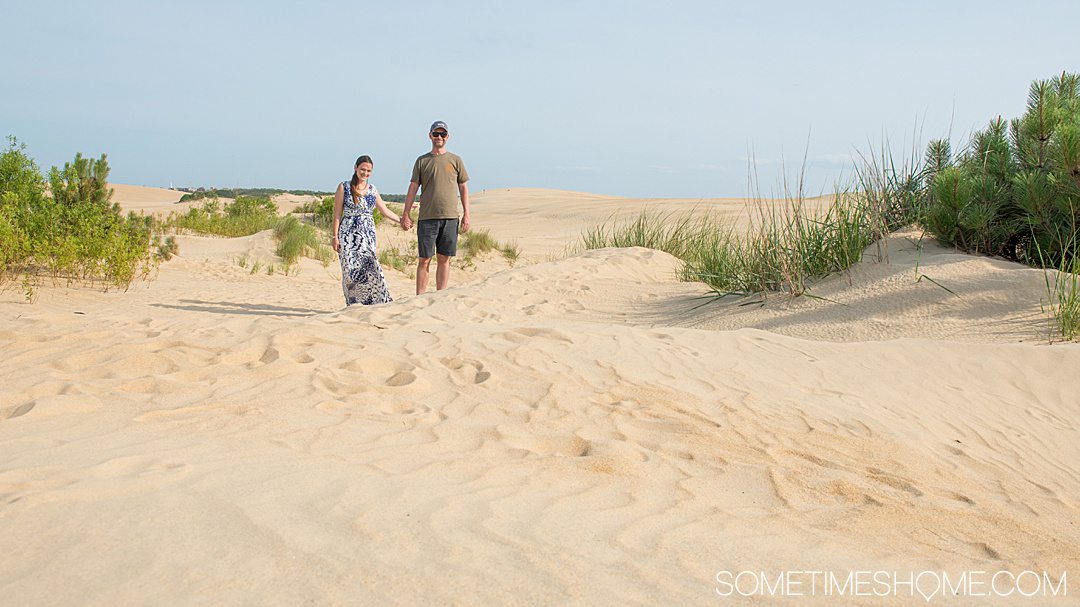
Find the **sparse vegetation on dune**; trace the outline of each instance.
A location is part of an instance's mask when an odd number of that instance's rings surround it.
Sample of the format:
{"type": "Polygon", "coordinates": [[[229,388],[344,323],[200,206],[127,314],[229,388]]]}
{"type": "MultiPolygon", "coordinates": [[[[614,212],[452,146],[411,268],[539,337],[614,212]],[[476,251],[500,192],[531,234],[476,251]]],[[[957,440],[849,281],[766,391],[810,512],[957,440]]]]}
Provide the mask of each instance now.
{"type": "MultiPolygon", "coordinates": [[[[459,236],[458,254],[453,260],[454,265],[461,269],[475,269],[477,259],[485,253],[492,252],[498,252],[512,267],[520,255],[520,250],[516,245],[498,242],[487,230],[473,230],[459,236]]],[[[403,250],[397,246],[385,246],[380,248],[378,254],[378,260],[381,265],[414,276],[414,268],[418,257],[416,240],[413,236],[409,241],[409,250],[403,250]]]]}
{"type": "MultiPolygon", "coordinates": [[[[300,257],[309,257],[318,260],[325,266],[333,259],[334,253],[325,243],[327,239],[319,229],[312,225],[304,223],[292,215],[278,216],[276,206],[269,198],[254,198],[241,196],[231,203],[223,205],[216,199],[210,199],[182,214],[173,213],[161,223],[161,229],[170,229],[195,233],[231,237],[247,236],[271,228],[277,244],[276,254],[282,258],[282,267],[285,274],[291,273],[300,257]]],[[[240,263],[241,267],[246,267],[246,256],[240,263]]]]}
{"type": "MultiPolygon", "coordinates": [[[[634,221],[601,225],[582,234],[585,248],[640,246],[667,251],[683,260],[682,278],[708,283],[716,294],[785,292],[804,295],[813,281],[848,268],[859,261],[865,248],[902,226],[916,224],[942,242],[974,254],[989,254],[1047,269],[1047,299],[1059,333],[1068,340],[1080,335],[1080,234],[1080,75],[1064,73],[1057,77],[1032,83],[1024,116],[1008,122],[998,117],[985,130],[975,133],[964,150],[954,156],[948,140],[931,141],[921,159],[917,151],[898,165],[885,143],[879,155],[863,156],[855,169],[855,185],[837,191],[832,204],[819,213],[808,212],[801,182],[779,208],[755,199],[750,229],[738,233],[714,219],[690,216],[674,217],[645,212],[634,221]],[[1057,269],[1052,280],[1048,270],[1057,269]]],[[[887,260],[887,251],[879,250],[879,257],[887,260]]]]}
{"type": "Polygon", "coordinates": [[[392,268],[400,272],[406,273],[410,273],[411,268],[415,265],[417,257],[414,251],[412,254],[403,252],[397,247],[386,247],[378,252],[378,261],[382,266],[392,268]]]}
{"type": "Polygon", "coordinates": [[[246,236],[274,227],[278,221],[277,208],[268,198],[258,198],[240,197],[231,203],[223,205],[217,198],[206,200],[200,207],[192,207],[184,214],[172,213],[162,222],[162,229],[173,229],[179,232],[183,232],[230,237],[246,236]]]}

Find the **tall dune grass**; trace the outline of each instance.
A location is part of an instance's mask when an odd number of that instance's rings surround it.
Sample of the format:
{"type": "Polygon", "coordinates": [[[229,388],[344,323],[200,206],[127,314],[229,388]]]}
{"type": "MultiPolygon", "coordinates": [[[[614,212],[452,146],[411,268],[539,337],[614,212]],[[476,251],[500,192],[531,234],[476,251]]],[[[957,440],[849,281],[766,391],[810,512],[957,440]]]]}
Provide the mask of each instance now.
{"type": "Polygon", "coordinates": [[[325,268],[332,260],[332,253],[325,243],[325,239],[316,228],[300,221],[294,216],[289,215],[278,219],[274,227],[274,236],[278,243],[276,254],[281,257],[286,268],[292,268],[303,255],[319,260],[325,268]]]}
{"type": "Polygon", "coordinates": [[[1058,333],[1066,340],[1073,340],[1080,336],[1080,257],[1073,257],[1070,262],[1063,260],[1052,286],[1049,280],[1047,282],[1048,296],[1051,309],[1051,314],[1055,322],[1058,333]]]}
{"type": "Polygon", "coordinates": [[[689,213],[680,216],[644,211],[635,219],[625,222],[613,222],[590,229],[583,236],[585,249],[640,246],[668,252],[682,260],[680,279],[703,282],[717,295],[781,292],[804,295],[813,281],[844,270],[859,261],[872,236],[865,198],[849,193],[839,193],[823,212],[811,210],[799,189],[778,201],[757,197],[751,201],[751,218],[746,231],[739,231],[709,215],[689,213]]]}
{"type": "Polygon", "coordinates": [[[865,204],[858,196],[842,193],[821,213],[808,208],[803,197],[788,197],[780,204],[764,204],[760,199],[754,202],[758,209],[747,233],[727,232],[728,239],[718,247],[704,247],[688,258],[683,271],[685,278],[708,283],[717,294],[785,292],[797,295],[806,294],[812,282],[847,269],[859,261],[871,238],[865,204]]]}
{"type": "MultiPolygon", "coordinates": [[[[1072,340],[1080,336],[1080,236],[1075,233],[1065,245],[1055,273],[1044,267],[1044,275],[1049,312],[1056,332],[1065,340],[1072,340]]],[[[1046,255],[1035,240],[1035,248],[1041,262],[1047,266],[1046,255]]]]}
{"type": "Polygon", "coordinates": [[[461,235],[460,246],[464,253],[465,258],[470,259],[488,251],[499,251],[512,265],[520,255],[520,251],[516,245],[497,241],[488,230],[472,230],[461,235]]]}

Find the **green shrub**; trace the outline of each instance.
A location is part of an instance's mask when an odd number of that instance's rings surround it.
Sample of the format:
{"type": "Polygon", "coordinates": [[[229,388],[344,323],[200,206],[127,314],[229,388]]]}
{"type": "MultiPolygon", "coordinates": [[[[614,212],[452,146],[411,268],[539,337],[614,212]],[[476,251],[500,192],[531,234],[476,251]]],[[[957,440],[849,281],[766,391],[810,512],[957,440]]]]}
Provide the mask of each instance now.
{"type": "Polygon", "coordinates": [[[20,145],[14,137],[9,137],[9,147],[0,156],[0,286],[22,273],[33,259],[36,243],[32,235],[37,234],[48,227],[48,218],[43,216],[41,212],[46,206],[45,185],[41,174],[33,160],[25,152],[25,145],[20,145]]]}
{"type": "Polygon", "coordinates": [[[311,218],[312,224],[319,228],[327,230],[331,229],[333,224],[334,196],[329,196],[323,198],[318,201],[311,201],[297,208],[294,213],[310,214],[311,218]]]}
{"type": "Polygon", "coordinates": [[[107,188],[108,164],[105,154],[95,161],[76,154],[74,161],[50,170],[48,194],[42,174],[13,137],[0,159],[0,284],[22,273],[28,297],[32,297],[36,278],[45,275],[56,279],[93,284],[103,282],[107,289],[112,286],[127,288],[137,277],[148,276],[156,260],[150,249],[151,219],[133,214],[122,215],[118,204],[110,204],[111,190],[107,188]]]}
{"type": "Polygon", "coordinates": [[[179,252],[179,246],[174,235],[168,235],[162,243],[161,234],[155,234],[153,244],[157,258],[164,261],[168,261],[179,252]]]}
{"type": "MultiPolygon", "coordinates": [[[[310,214],[312,224],[321,229],[328,230],[332,229],[333,223],[334,196],[328,196],[316,202],[309,202],[297,208],[293,213],[306,214],[310,214]]],[[[372,212],[374,222],[376,226],[381,225],[384,219],[382,213],[376,208],[372,212]]]]}

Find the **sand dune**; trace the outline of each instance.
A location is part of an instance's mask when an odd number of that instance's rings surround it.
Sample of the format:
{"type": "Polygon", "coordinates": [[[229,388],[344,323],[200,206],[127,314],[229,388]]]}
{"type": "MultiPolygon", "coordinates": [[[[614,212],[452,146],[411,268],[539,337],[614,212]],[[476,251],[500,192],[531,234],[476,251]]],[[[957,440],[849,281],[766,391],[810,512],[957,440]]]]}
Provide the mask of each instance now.
{"type": "Polygon", "coordinates": [[[179,202],[181,197],[187,192],[168,189],[144,186],[109,183],[108,186],[113,189],[112,200],[119,203],[124,211],[142,211],[148,213],[158,213],[186,209],[188,204],[179,202]]]}
{"type": "MultiPolygon", "coordinates": [[[[905,233],[886,242],[889,263],[864,262],[849,275],[826,279],[809,298],[701,303],[705,285],[676,282],[677,259],[648,249],[609,249],[556,258],[588,224],[650,202],[538,190],[477,193],[474,223],[522,246],[525,260],[512,269],[497,259],[453,273],[454,288],[414,298],[409,275],[387,271],[394,304],[343,309],[336,270],[305,259],[296,276],[253,274],[235,259],[273,256],[267,233],[241,239],[181,237],[180,257],[162,266],[157,279],[120,294],[46,287],[34,305],[10,291],[0,294],[3,401],[0,405],[0,533],[10,548],[0,552],[0,595],[13,604],[119,603],[604,604],[718,604],[716,572],[746,570],[1049,571],[1080,571],[1080,399],[1080,345],[1048,345],[1039,271],[959,254],[905,233]]],[[[909,598],[802,597],[797,604],[912,604],[909,598]]],[[[709,201],[723,212],[744,213],[742,201],[709,201]]],[[[409,236],[380,228],[383,246],[409,236]]],[[[1068,604],[1071,599],[1037,597],[1030,604],[1068,604]]],[[[667,201],[668,207],[701,205],[701,201],[667,201]]],[[[948,604],[984,604],[961,596],[948,604]]]]}
{"type": "MultiPolygon", "coordinates": [[[[119,203],[124,212],[131,211],[165,215],[174,211],[183,213],[193,206],[202,205],[203,200],[180,202],[180,198],[187,192],[162,188],[109,183],[109,187],[114,190],[112,200],[119,203]]],[[[282,213],[289,213],[308,202],[318,200],[318,196],[283,193],[271,197],[282,213]]],[[[232,198],[218,198],[223,204],[233,202],[232,198]]]]}

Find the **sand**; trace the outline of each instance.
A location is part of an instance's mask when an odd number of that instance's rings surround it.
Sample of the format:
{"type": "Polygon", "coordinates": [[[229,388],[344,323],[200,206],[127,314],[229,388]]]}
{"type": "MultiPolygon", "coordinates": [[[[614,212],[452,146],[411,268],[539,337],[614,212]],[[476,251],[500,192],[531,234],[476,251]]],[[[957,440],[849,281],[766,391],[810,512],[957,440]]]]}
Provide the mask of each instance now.
{"type": "MultiPolygon", "coordinates": [[[[387,269],[394,304],[343,309],[338,270],[304,259],[295,275],[253,273],[235,260],[274,260],[269,233],[238,239],[180,236],[180,257],[162,265],[155,279],[119,293],[45,286],[31,305],[13,288],[0,295],[0,395],[0,602],[7,604],[729,604],[770,604],[770,597],[720,598],[717,573],[746,571],[1047,571],[1053,579],[1080,572],[1080,372],[1080,345],[1049,343],[1041,271],[957,253],[911,232],[896,235],[849,273],[814,286],[815,298],[704,301],[705,285],[677,282],[674,257],[638,247],[563,255],[573,237],[598,220],[648,207],[712,207],[737,219],[747,206],[741,201],[647,201],[543,190],[475,192],[473,224],[523,249],[515,266],[496,256],[454,271],[450,290],[413,297],[411,276],[387,269]]],[[[885,597],[792,597],[791,604],[911,604],[924,599],[904,595],[885,597]]],[[[1077,604],[1072,598],[995,599],[1000,604],[1077,604]]],[[[171,203],[146,196],[126,200],[127,209],[171,203]]],[[[410,238],[380,227],[380,247],[410,238]]],[[[984,604],[988,599],[960,596],[947,604],[984,604]]]]}

